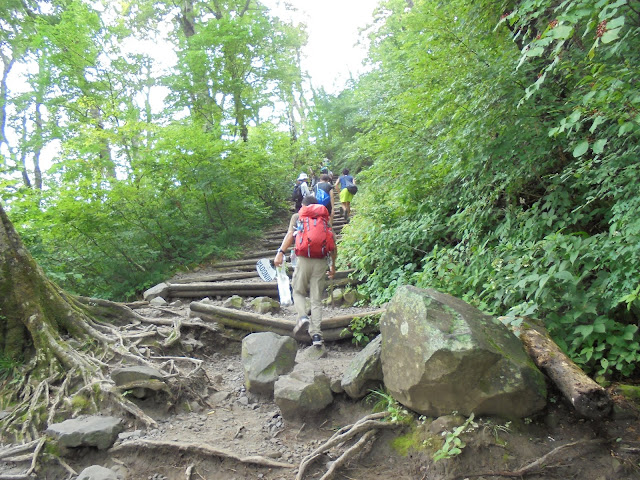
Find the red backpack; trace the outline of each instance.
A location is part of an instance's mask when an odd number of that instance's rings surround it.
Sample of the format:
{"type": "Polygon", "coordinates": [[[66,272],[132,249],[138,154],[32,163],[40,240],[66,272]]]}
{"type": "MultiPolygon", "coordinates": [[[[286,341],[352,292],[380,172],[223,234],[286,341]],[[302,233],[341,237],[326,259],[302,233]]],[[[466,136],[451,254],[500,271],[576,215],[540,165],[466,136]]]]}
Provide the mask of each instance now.
{"type": "Polygon", "coordinates": [[[335,249],[335,241],[333,232],[328,223],[329,217],[329,213],[326,207],[320,204],[313,204],[300,208],[297,227],[297,233],[295,237],[295,255],[311,258],[324,258],[335,249]]]}

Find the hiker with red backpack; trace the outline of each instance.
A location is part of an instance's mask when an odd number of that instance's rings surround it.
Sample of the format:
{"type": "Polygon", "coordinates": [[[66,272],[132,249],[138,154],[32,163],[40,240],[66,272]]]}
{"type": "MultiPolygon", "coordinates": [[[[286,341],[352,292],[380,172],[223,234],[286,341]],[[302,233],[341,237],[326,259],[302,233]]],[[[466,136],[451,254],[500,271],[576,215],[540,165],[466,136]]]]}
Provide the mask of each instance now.
{"type": "Polygon", "coordinates": [[[297,257],[297,263],[292,278],[294,307],[298,315],[298,320],[293,332],[294,336],[299,339],[305,337],[307,333],[311,336],[312,346],[323,347],[323,340],[321,328],[322,312],[322,299],[326,277],[332,279],[335,274],[335,264],[337,253],[334,234],[329,223],[329,212],[323,205],[318,204],[315,196],[311,195],[303,198],[303,205],[298,213],[292,215],[287,233],[274,259],[274,266],[279,267],[284,262],[284,254],[291,246],[295,245],[294,251],[297,257]],[[311,318],[308,317],[305,302],[307,295],[311,301],[311,318]]]}

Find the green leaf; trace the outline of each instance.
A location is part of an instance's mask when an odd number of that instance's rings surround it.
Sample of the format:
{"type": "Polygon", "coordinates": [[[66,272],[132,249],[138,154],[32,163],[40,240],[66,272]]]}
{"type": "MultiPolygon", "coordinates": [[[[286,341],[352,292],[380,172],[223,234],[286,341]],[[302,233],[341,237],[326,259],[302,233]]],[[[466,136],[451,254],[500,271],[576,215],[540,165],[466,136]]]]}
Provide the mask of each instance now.
{"type": "Polygon", "coordinates": [[[624,25],[625,21],[625,17],[623,16],[619,16],[607,22],[607,28],[610,29],[615,29],[620,27],[624,25]]]}
{"type": "Polygon", "coordinates": [[[638,326],[634,325],[627,325],[623,333],[622,338],[629,341],[633,340],[634,336],[638,329],[638,326]]]}
{"type": "Polygon", "coordinates": [[[585,140],[581,142],[574,148],[573,155],[573,156],[577,158],[583,155],[588,151],[589,145],[588,140],[585,140]]]}
{"type": "Polygon", "coordinates": [[[594,133],[596,129],[600,124],[604,122],[604,117],[602,116],[597,116],[594,120],[590,129],[589,128],[590,133],[594,133]]]}
{"type": "Polygon", "coordinates": [[[600,139],[595,142],[592,148],[592,149],[595,154],[598,154],[602,153],[606,144],[608,139],[600,139]]]}
{"type": "Polygon", "coordinates": [[[589,336],[593,333],[594,327],[593,325],[579,325],[579,326],[575,328],[575,332],[579,334],[584,338],[588,337],[589,336]]]}
{"type": "Polygon", "coordinates": [[[571,26],[566,25],[563,25],[553,28],[551,32],[554,39],[566,39],[571,37],[573,31],[573,27],[571,26]]]}
{"type": "Polygon", "coordinates": [[[542,47],[533,47],[535,48],[531,48],[524,54],[528,57],[536,57],[541,56],[544,52],[544,48],[542,47]]]}
{"type": "Polygon", "coordinates": [[[634,126],[632,122],[626,122],[620,126],[618,133],[618,136],[622,136],[628,132],[633,130],[634,126]]]}
{"type": "Polygon", "coordinates": [[[620,27],[616,29],[608,30],[601,36],[602,43],[607,44],[619,38],[620,27]]]}

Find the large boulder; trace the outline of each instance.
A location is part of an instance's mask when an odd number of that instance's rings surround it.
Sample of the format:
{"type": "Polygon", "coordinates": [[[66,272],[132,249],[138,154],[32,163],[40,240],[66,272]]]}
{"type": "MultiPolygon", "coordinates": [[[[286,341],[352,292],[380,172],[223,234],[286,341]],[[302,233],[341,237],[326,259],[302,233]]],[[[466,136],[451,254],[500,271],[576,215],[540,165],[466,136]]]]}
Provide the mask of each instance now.
{"type": "Polygon", "coordinates": [[[121,419],[109,416],[86,416],[66,420],[60,423],[50,425],[46,431],[47,435],[57,440],[58,446],[64,449],[71,447],[79,447],[83,446],[96,447],[101,450],[111,447],[117,438],[119,433],[125,429],[121,419]]]}
{"type": "Polygon", "coordinates": [[[343,375],[341,382],[341,386],[347,395],[355,399],[363,398],[369,391],[382,383],[383,377],[381,358],[381,352],[382,338],[379,334],[374,340],[369,343],[366,347],[357,354],[347,367],[343,375]]]}
{"type": "Polygon", "coordinates": [[[544,377],[527,355],[520,341],[497,319],[485,314],[461,300],[435,290],[404,286],[397,290],[380,322],[382,340],[381,359],[385,385],[394,398],[410,409],[427,416],[440,416],[456,411],[464,415],[498,415],[504,417],[526,417],[542,409],[546,403],[546,387],[544,377]]]}
{"type": "Polygon", "coordinates": [[[252,333],[244,338],[242,344],[242,358],[246,388],[251,392],[272,395],[275,382],[280,375],[288,373],[294,368],[297,349],[297,342],[291,337],[283,336],[270,332],[252,333]]]}
{"type": "Polygon", "coordinates": [[[290,374],[281,376],[274,384],[274,399],[281,411],[283,418],[288,419],[299,419],[307,415],[319,412],[333,402],[333,395],[329,379],[319,367],[311,363],[302,363],[296,365],[294,369],[290,374]]]}

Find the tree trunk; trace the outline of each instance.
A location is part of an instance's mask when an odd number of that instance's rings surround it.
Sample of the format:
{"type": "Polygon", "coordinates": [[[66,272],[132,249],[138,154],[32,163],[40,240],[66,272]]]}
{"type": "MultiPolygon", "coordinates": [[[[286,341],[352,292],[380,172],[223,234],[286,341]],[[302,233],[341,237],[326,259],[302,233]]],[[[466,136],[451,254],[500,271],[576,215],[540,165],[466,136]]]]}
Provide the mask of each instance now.
{"type": "Polygon", "coordinates": [[[550,337],[533,328],[525,328],[520,332],[520,337],[524,344],[525,348],[538,367],[553,381],[579,414],[586,418],[599,419],[608,415],[612,406],[611,400],[605,390],[582,371],[557,345],[550,337]]]}
{"type": "Polygon", "coordinates": [[[141,364],[147,364],[143,358],[130,352],[125,345],[123,336],[105,322],[100,323],[96,320],[117,316],[121,318],[126,311],[135,316],[132,311],[121,305],[103,301],[70,296],[49,280],[26,249],[1,205],[0,206],[0,356],[11,365],[21,365],[10,372],[14,381],[10,388],[0,388],[0,405],[14,404],[13,411],[0,422],[0,439],[11,430],[14,439],[34,438],[38,436],[37,429],[54,418],[58,407],[62,407],[61,398],[78,392],[89,386],[85,393],[96,411],[99,399],[108,398],[149,425],[156,423],[137,407],[112,389],[105,376],[108,365],[104,362],[107,354],[141,364]],[[85,346],[91,345],[90,349],[75,350],[73,343],[85,346]],[[49,418],[43,418],[42,412],[49,412],[49,418]]]}

